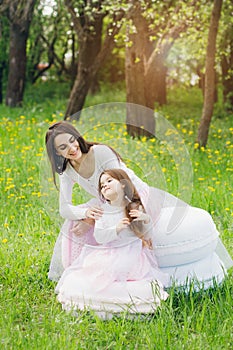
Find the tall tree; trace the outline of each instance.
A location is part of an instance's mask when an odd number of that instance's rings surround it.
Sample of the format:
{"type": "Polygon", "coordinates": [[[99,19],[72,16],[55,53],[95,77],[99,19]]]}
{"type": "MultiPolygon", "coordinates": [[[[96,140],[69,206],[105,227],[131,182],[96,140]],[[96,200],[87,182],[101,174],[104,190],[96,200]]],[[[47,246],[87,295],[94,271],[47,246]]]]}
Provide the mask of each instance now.
{"type": "Polygon", "coordinates": [[[164,1],[140,1],[132,0],[130,9],[127,14],[131,21],[128,26],[128,41],[126,51],[126,78],[127,100],[129,104],[126,121],[129,134],[133,136],[138,136],[148,134],[154,134],[155,130],[154,109],[155,102],[162,104],[166,103],[166,72],[167,70],[165,61],[174,42],[193,22],[194,17],[194,13],[200,6],[200,1],[192,1],[188,6],[184,2],[176,1],[162,2],[164,1]],[[137,112],[136,104],[148,107],[146,115],[137,112]]]}
{"type": "MultiPolygon", "coordinates": [[[[114,11],[110,1],[105,0],[95,1],[65,0],[65,4],[69,10],[78,39],[79,50],[77,75],[70,95],[68,106],[66,112],[66,118],[70,117],[74,114],[82,109],[89,89],[94,78],[101,65],[102,65],[108,54],[112,49],[114,45],[114,36],[119,32],[120,28],[119,22],[125,13],[122,10],[118,9],[114,11]],[[108,23],[103,43],[102,44],[103,20],[108,15],[108,23]],[[111,9],[111,13],[109,15],[109,9],[111,9]]],[[[79,113],[74,118],[79,118],[79,113]]]]}
{"type": "Polygon", "coordinates": [[[5,78],[5,77],[7,70],[8,54],[9,34],[9,26],[7,18],[4,13],[0,18],[0,104],[2,104],[3,100],[3,85],[5,78]]]}
{"type": "Polygon", "coordinates": [[[197,142],[201,148],[201,146],[205,147],[207,143],[210,124],[213,112],[215,92],[215,63],[216,45],[216,41],[220,16],[221,14],[222,0],[214,0],[214,2],[210,22],[206,57],[205,70],[205,86],[204,101],[201,119],[198,130],[197,142]]]}
{"type": "Polygon", "coordinates": [[[37,0],[3,0],[0,4],[0,11],[7,11],[8,18],[10,22],[10,39],[9,62],[9,69],[7,90],[6,97],[6,105],[11,107],[20,106],[22,103],[25,83],[26,67],[26,46],[29,33],[30,24],[32,19],[33,11],[37,0]]]}

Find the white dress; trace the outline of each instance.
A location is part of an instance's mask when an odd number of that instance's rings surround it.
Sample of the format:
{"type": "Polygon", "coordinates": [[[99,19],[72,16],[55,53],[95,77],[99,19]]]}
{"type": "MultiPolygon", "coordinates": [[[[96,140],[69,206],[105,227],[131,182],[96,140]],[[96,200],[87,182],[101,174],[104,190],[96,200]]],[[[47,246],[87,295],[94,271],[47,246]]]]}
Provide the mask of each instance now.
{"type": "Polygon", "coordinates": [[[196,280],[197,288],[202,287],[206,288],[222,281],[228,268],[233,265],[232,260],[219,237],[219,233],[209,213],[202,209],[193,207],[164,191],[149,186],[135,175],[133,171],[127,168],[123,162],[119,161],[111,149],[104,145],[94,145],[93,149],[95,161],[95,170],[92,176],[87,179],[80,176],[69,163],[64,173],[59,176],[60,186],[60,215],[66,219],[56,243],[50,267],[49,278],[53,280],[58,280],[65,268],[71,265],[74,260],[80,255],[84,244],[95,244],[93,234],[91,230],[84,236],[77,236],[69,232],[76,220],[85,218],[86,208],[99,202],[98,187],[99,176],[103,170],[111,168],[120,168],[126,171],[139,193],[144,206],[153,221],[153,234],[152,238],[154,249],[154,253],[161,271],[167,273],[170,277],[166,286],[170,287],[174,282],[177,286],[186,287],[191,281],[196,280]],[[90,202],[77,206],[72,205],[72,191],[75,183],[77,183],[94,197],[90,202]]]}
{"type": "MultiPolygon", "coordinates": [[[[125,215],[123,208],[110,206],[108,203],[103,205],[104,212],[103,216],[95,223],[94,236],[98,245],[84,245],[80,256],[65,270],[60,279],[56,288],[58,295],[58,299],[62,304],[64,309],[68,311],[89,309],[93,310],[98,314],[105,312],[108,313],[118,313],[124,311],[131,313],[153,313],[162,300],[166,300],[168,295],[163,289],[163,284],[167,282],[168,276],[163,273],[158,269],[156,260],[152,250],[143,247],[142,240],[137,237],[129,228],[124,229],[118,235],[116,231],[116,225],[125,215]]],[[[147,225],[149,231],[151,225],[147,225]]]]}

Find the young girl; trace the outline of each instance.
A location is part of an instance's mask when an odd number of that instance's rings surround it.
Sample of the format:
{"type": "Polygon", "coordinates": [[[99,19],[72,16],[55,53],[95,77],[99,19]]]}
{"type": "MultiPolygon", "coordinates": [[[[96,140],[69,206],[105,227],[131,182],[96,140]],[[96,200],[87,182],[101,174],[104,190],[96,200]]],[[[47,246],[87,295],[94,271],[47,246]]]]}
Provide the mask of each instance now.
{"type": "Polygon", "coordinates": [[[99,315],[103,313],[107,315],[127,310],[131,313],[142,313],[153,312],[162,300],[166,299],[168,295],[163,289],[163,285],[167,280],[167,276],[158,269],[156,260],[150,247],[151,221],[150,217],[146,214],[139,196],[128,175],[122,169],[113,169],[102,172],[99,181],[99,192],[104,202],[101,206],[104,213],[95,221],[94,236],[97,242],[96,246],[85,245],[79,258],[74,261],[72,265],[65,270],[57,286],[58,299],[62,304],[65,310],[90,308],[99,315]]]}

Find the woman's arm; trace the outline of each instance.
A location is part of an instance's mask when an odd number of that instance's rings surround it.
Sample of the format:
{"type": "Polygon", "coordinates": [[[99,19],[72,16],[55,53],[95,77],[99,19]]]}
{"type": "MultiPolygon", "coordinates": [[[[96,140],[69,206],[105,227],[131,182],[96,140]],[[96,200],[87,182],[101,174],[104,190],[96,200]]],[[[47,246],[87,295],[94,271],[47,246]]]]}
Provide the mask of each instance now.
{"type": "Polygon", "coordinates": [[[79,205],[73,205],[72,202],[72,194],[74,183],[64,172],[63,174],[59,176],[60,187],[59,198],[59,208],[60,214],[63,218],[73,220],[78,220],[86,218],[86,215],[87,209],[98,204],[98,200],[94,198],[87,202],[87,203],[79,205]]]}

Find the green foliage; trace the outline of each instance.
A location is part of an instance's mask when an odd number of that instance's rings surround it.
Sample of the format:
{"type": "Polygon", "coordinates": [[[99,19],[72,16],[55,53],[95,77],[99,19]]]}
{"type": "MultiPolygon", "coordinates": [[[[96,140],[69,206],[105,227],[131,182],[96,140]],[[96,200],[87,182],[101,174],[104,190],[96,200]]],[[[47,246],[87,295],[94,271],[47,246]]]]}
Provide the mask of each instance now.
{"type": "MultiPolygon", "coordinates": [[[[65,313],[57,301],[54,291],[55,284],[46,279],[51,256],[61,221],[58,217],[57,202],[52,200],[57,194],[52,182],[43,177],[45,164],[44,157],[44,134],[51,122],[62,119],[66,103],[67,86],[46,83],[27,90],[24,108],[12,109],[0,106],[0,161],[1,173],[0,178],[1,202],[0,213],[3,224],[0,234],[1,253],[0,258],[0,315],[1,349],[44,350],[62,349],[162,349],[231,349],[233,344],[232,335],[233,280],[232,272],[223,284],[207,291],[185,293],[171,290],[169,298],[154,315],[146,315],[130,321],[125,314],[110,321],[101,321],[91,313],[82,312],[76,317],[65,313]]],[[[184,91],[170,91],[168,106],[160,111],[173,125],[179,132],[185,143],[191,159],[194,175],[192,204],[208,210],[213,216],[224,242],[232,255],[233,206],[232,169],[233,145],[232,115],[225,115],[223,119],[214,117],[210,132],[208,149],[195,150],[194,142],[202,106],[202,96],[196,88],[184,91]]],[[[175,168],[168,153],[162,144],[157,143],[153,150],[151,140],[133,141],[125,133],[124,125],[113,125],[91,129],[91,107],[79,122],[80,130],[87,130],[87,136],[98,141],[107,141],[121,153],[128,147],[135,162],[131,164],[136,172],[140,172],[137,162],[140,151],[145,158],[143,171],[150,173],[152,168],[147,151],[152,150],[158,165],[163,166],[165,182],[170,192],[176,194],[175,168]]],[[[123,100],[122,91],[113,90],[98,96],[93,100],[90,95],[87,102],[89,106],[93,106],[97,103],[123,100]]],[[[110,108],[108,113],[114,115],[115,111],[110,108]]]]}

